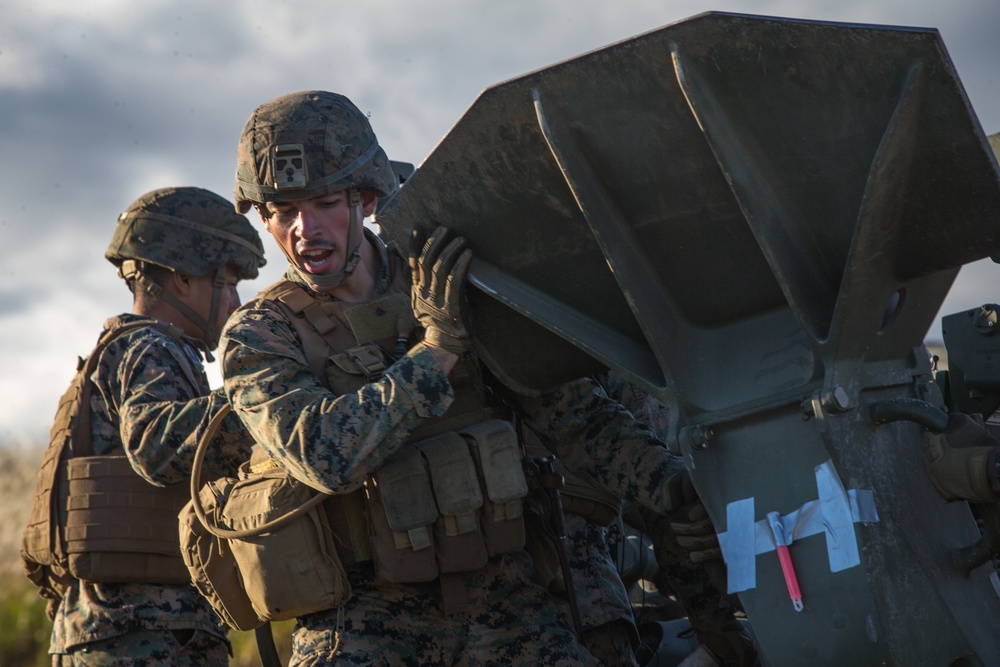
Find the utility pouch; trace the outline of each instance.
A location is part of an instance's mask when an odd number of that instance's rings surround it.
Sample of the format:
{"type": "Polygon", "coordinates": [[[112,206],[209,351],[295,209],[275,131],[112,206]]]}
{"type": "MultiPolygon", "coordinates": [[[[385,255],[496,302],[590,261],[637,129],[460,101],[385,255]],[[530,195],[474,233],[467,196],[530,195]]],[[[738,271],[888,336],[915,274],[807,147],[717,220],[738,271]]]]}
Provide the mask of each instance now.
{"type": "Polygon", "coordinates": [[[223,524],[232,530],[248,534],[244,538],[230,540],[229,544],[241,573],[246,591],[258,616],[266,621],[278,621],[340,606],[350,597],[351,589],[327,523],[322,503],[315,504],[296,519],[274,528],[267,526],[317,497],[317,491],[292,478],[279,467],[260,474],[249,472],[249,463],[243,463],[240,480],[235,484],[221,513],[223,524]]]}
{"type": "Polygon", "coordinates": [[[483,497],[475,465],[466,442],[457,432],[446,432],[413,445],[421,451],[428,464],[435,499],[440,516],[434,523],[434,538],[438,567],[442,574],[476,570],[485,566],[489,558],[480,526],[479,511],[483,504],[483,497]]]}
{"type": "Polygon", "coordinates": [[[518,439],[513,426],[509,421],[496,419],[483,422],[461,430],[460,434],[465,438],[476,462],[482,485],[487,493],[482,512],[482,529],[489,556],[523,549],[525,544],[525,531],[523,513],[523,500],[528,491],[518,439]]]}
{"type": "Polygon", "coordinates": [[[278,466],[261,466],[263,472],[255,472],[248,461],[242,465],[239,479],[229,478],[212,482],[199,489],[201,469],[207,447],[229,409],[228,405],[215,415],[198,448],[192,469],[191,502],[181,515],[181,548],[191,578],[227,623],[240,630],[252,629],[268,621],[278,621],[341,606],[353,595],[346,572],[335,547],[322,505],[327,496],[294,479],[278,466]],[[213,540],[199,530],[185,529],[185,524],[192,525],[191,510],[213,540]],[[236,569],[244,591],[242,596],[233,584],[232,568],[236,569]],[[252,618],[245,607],[248,600],[257,619],[252,618]]]}
{"type": "Polygon", "coordinates": [[[433,538],[432,525],[438,516],[429,477],[419,450],[411,446],[403,446],[366,483],[373,557],[378,578],[388,583],[411,583],[433,581],[438,575],[433,538]]]}
{"type": "MultiPolygon", "coordinates": [[[[246,592],[239,567],[228,541],[211,533],[199,519],[193,503],[189,501],[178,515],[179,535],[183,558],[195,586],[226,624],[239,631],[250,631],[263,624],[246,592]]],[[[233,478],[226,478],[206,483],[200,490],[199,499],[212,524],[218,524],[221,519],[220,512],[237,480],[233,478]]]]}
{"type": "Polygon", "coordinates": [[[190,578],[181,556],[175,534],[178,513],[187,500],[188,489],[184,484],[156,488],[137,475],[125,455],[74,457],[64,461],[65,475],[60,475],[66,499],[65,540],[70,575],[85,582],[102,583],[114,582],[177,585],[190,584],[190,578]]]}

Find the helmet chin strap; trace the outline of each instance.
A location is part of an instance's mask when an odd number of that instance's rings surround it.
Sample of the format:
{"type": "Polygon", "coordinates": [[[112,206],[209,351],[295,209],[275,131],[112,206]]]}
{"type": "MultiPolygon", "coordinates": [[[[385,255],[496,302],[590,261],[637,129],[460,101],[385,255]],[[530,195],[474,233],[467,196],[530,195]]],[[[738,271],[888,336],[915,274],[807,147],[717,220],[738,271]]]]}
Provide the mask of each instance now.
{"type": "Polygon", "coordinates": [[[284,253],[290,264],[289,270],[297,276],[302,282],[322,288],[331,288],[339,286],[353,273],[361,259],[360,250],[361,242],[356,231],[359,222],[362,218],[360,213],[361,203],[360,191],[353,188],[347,191],[350,210],[349,226],[346,247],[352,249],[346,257],[345,264],[338,272],[320,275],[308,273],[297,266],[288,252],[282,247],[284,253]]]}
{"type": "Polygon", "coordinates": [[[142,289],[169,304],[181,313],[204,333],[201,338],[186,337],[200,349],[209,363],[215,361],[211,351],[218,346],[221,331],[216,327],[221,299],[222,290],[225,288],[227,277],[226,265],[218,266],[214,274],[212,301],[208,321],[200,315],[196,311],[167,291],[162,286],[148,278],[141,269],[139,263],[134,260],[125,260],[118,271],[121,277],[127,280],[134,279],[142,289]]]}

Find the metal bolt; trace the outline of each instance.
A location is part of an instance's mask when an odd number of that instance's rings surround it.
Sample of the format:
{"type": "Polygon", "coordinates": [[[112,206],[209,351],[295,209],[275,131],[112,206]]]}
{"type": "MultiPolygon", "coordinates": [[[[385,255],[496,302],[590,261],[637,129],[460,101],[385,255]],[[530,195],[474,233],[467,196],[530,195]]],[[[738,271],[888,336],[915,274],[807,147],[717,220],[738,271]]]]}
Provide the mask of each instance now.
{"type": "Polygon", "coordinates": [[[687,436],[690,443],[693,448],[701,450],[707,448],[710,441],[714,435],[713,431],[709,427],[695,426],[687,429],[687,436]]]}
{"type": "Polygon", "coordinates": [[[830,390],[826,391],[821,395],[821,403],[825,410],[836,413],[847,411],[850,407],[850,399],[845,389],[839,385],[830,390]]]}

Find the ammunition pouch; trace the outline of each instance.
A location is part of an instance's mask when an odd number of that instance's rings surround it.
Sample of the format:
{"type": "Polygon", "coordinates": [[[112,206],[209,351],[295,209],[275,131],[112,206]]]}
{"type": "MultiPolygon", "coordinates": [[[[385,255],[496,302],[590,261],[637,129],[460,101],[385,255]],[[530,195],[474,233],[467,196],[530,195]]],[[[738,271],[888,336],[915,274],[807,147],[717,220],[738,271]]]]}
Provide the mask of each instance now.
{"type": "Polygon", "coordinates": [[[192,474],[191,499],[179,516],[182,554],[192,581],[228,625],[238,630],[251,630],[269,621],[279,621],[342,606],[352,595],[346,571],[338,553],[322,502],[327,496],[292,478],[277,466],[256,472],[250,462],[244,463],[238,479],[229,478],[213,481],[198,489],[201,468],[207,443],[229,410],[228,405],[216,415],[198,448],[192,474]]]}
{"type": "Polygon", "coordinates": [[[527,494],[527,484],[523,471],[519,444],[512,425],[506,420],[488,420],[454,432],[446,432],[405,446],[390,458],[366,484],[373,558],[378,579],[393,583],[411,583],[432,581],[442,574],[472,571],[482,568],[491,556],[523,549],[525,542],[523,499],[527,494]]]}

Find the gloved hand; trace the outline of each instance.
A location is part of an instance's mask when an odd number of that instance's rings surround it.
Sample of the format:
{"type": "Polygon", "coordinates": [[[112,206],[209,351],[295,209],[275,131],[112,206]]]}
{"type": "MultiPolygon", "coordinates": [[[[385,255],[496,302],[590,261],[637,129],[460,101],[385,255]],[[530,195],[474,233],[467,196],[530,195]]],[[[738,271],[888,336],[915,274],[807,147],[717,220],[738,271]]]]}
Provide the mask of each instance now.
{"type": "Polygon", "coordinates": [[[978,503],[994,503],[1000,500],[1000,495],[997,491],[996,463],[1000,447],[1000,440],[988,433],[983,425],[966,414],[956,413],[950,416],[946,429],[942,433],[924,432],[923,439],[924,467],[931,481],[940,495],[947,500],[965,500],[978,503]]]}
{"type": "Polygon", "coordinates": [[[462,316],[462,305],[464,294],[464,287],[472,253],[463,237],[454,237],[448,228],[438,227],[428,239],[421,230],[414,228],[411,232],[409,252],[409,263],[412,274],[411,300],[413,313],[425,330],[424,341],[459,355],[472,348],[470,334],[462,316]]]}
{"type": "Polygon", "coordinates": [[[702,563],[722,558],[721,550],[714,527],[705,507],[698,497],[688,473],[684,472],[673,476],[667,483],[670,494],[672,510],[668,514],[670,531],[676,544],[687,553],[692,563],[702,563]]]}

